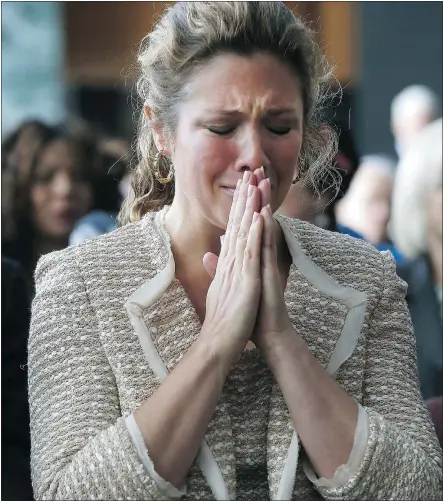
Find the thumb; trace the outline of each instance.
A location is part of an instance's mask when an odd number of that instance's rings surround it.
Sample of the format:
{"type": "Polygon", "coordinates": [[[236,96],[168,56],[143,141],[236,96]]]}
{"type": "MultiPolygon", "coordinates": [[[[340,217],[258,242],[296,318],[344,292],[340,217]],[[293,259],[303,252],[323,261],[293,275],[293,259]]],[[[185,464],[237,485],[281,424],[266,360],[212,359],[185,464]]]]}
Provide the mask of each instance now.
{"type": "Polygon", "coordinates": [[[207,252],[203,257],[203,265],[206,270],[212,279],[215,275],[218,262],[218,257],[217,255],[210,252],[207,252]]]}

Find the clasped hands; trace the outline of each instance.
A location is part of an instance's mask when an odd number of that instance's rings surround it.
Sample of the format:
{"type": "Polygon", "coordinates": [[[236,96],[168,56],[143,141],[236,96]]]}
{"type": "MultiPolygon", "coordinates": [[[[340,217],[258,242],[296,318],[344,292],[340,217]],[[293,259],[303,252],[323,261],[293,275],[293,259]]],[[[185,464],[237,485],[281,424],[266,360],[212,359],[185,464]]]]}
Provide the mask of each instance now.
{"type": "Polygon", "coordinates": [[[243,349],[248,341],[252,341],[259,349],[265,350],[281,337],[293,330],[284,300],[284,290],[278,265],[278,256],[275,223],[270,206],[271,189],[270,180],[265,177],[263,167],[254,173],[246,171],[242,180],[238,181],[234,195],[226,232],[219,257],[212,253],[206,253],[203,259],[204,267],[213,279],[207,295],[205,323],[209,323],[227,350],[230,342],[234,351],[243,349]],[[228,337],[225,332],[231,333],[228,337]]]}

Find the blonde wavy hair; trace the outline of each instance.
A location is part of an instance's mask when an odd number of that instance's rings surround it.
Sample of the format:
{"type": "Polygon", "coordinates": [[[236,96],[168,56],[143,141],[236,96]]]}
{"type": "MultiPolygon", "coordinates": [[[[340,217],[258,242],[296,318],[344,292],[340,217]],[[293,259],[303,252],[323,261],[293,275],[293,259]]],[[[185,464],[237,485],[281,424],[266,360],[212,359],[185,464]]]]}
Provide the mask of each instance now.
{"type": "MultiPolygon", "coordinates": [[[[332,160],[336,151],[336,134],[333,129],[325,126],[322,115],[335,81],[331,70],[315,38],[314,32],[286,6],[280,2],[178,2],[164,13],[152,31],[141,41],[138,58],[138,68],[137,93],[143,105],[139,112],[139,121],[136,145],[136,167],[133,171],[130,196],[123,203],[119,216],[120,224],[136,221],[142,218],[145,213],[158,210],[172,202],[174,194],[174,182],[165,185],[158,182],[154,174],[154,160],[157,152],[150,123],[144,112],[143,106],[149,107],[152,122],[161,125],[167,137],[173,140],[178,120],[179,104],[186,96],[188,82],[211,58],[221,53],[233,53],[246,56],[265,51],[272,54],[291,67],[301,82],[304,111],[304,133],[299,162],[300,180],[307,182],[316,189],[317,181],[332,173],[332,160]]],[[[159,170],[166,176],[170,167],[168,158],[160,157],[159,170]]]]}

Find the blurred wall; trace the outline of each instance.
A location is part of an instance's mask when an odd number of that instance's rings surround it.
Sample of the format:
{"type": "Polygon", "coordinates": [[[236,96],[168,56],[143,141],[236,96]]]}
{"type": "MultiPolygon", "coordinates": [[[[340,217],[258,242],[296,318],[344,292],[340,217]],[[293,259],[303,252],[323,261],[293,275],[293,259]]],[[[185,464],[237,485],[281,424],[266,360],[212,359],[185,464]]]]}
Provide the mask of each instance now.
{"type": "Polygon", "coordinates": [[[358,43],[360,50],[359,86],[356,103],[358,111],[358,142],[362,153],[384,152],[394,154],[393,140],[389,129],[390,105],[392,98],[407,85],[418,83],[428,85],[442,97],[442,2],[404,2],[358,2],[360,31],[358,43]]]}
{"type": "MultiPolygon", "coordinates": [[[[65,77],[70,89],[70,109],[99,126],[106,128],[110,133],[130,136],[132,124],[131,91],[133,96],[134,68],[139,42],[150,30],[165,8],[175,2],[106,2],[67,2],[63,3],[66,44],[65,77]]],[[[302,16],[319,34],[319,40],[323,47],[329,60],[335,64],[337,78],[343,84],[351,83],[355,75],[354,43],[352,43],[354,24],[354,2],[284,2],[292,9],[302,16]]]]}
{"type": "MultiPolygon", "coordinates": [[[[69,112],[83,117],[108,133],[131,137],[133,130],[134,65],[140,40],[148,33],[165,8],[175,2],[96,1],[70,2],[2,2],[3,101],[3,125],[36,115],[54,122],[64,116],[66,106],[69,112]]],[[[355,2],[309,2],[284,2],[292,9],[302,16],[318,34],[318,38],[329,60],[335,65],[337,79],[350,90],[356,75],[353,38],[355,2]]]]}
{"type": "MultiPolygon", "coordinates": [[[[133,76],[132,66],[134,62],[139,42],[148,33],[164,9],[175,2],[130,2],[122,1],[106,2],[63,2],[66,38],[66,59],[65,64],[66,78],[68,82],[101,85],[108,83],[123,85],[133,76]]],[[[343,83],[350,81],[355,75],[353,34],[355,2],[297,2],[289,1],[284,3],[303,17],[319,32],[319,38],[330,61],[336,63],[336,77],[343,83]]]]}
{"type": "Polygon", "coordinates": [[[56,122],[64,118],[65,112],[65,97],[63,77],[64,42],[62,19],[63,4],[56,2],[1,2],[2,76],[2,134],[9,131],[25,119],[38,118],[51,122],[56,122]]]}

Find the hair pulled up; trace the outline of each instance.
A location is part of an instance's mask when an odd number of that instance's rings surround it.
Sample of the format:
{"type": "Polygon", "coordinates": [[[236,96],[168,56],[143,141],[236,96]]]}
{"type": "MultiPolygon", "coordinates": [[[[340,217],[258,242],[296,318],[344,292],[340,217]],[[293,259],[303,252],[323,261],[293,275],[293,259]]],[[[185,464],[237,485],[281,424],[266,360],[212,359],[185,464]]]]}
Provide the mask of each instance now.
{"type": "MultiPolygon", "coordinates": [[[[136,166],[133,172],[131,195],[124,201],[119,217],[120,224],[137,221],[147,212],[160,210],[163,206],[172,202],[174,194],[174,181],[165,185],[158,182],[154,174],[154,159],[157,152],[150,123],[144,112],[143,106],[147,106],[151,114],[150,120],[161,125],[168,137],[173,139],[178,119],[179,104],[186,96],[187,84],[195,73],[200,69],[214,56],[221,53],[233,53],[246,56],[265,51],[274,55],[293,69],[300,79],[304,108],[304,135],[299,161],[301,179],[316,188],[318,180],[334,172],[332,162],[336,149],[336,135],[333,129],[325,125],[322,112],[331,93],[332,84],[336,82],[311,29],[282,2],[177,2],[164,13],[155,27],[141,42],[138,58],[138,78],[136,86],[138,96],[143,104],[139,117],[136,151],[136,166]]],[[[165,177],[170,169],[168,158],[161,157],[158,168],[165,177]]]]}

